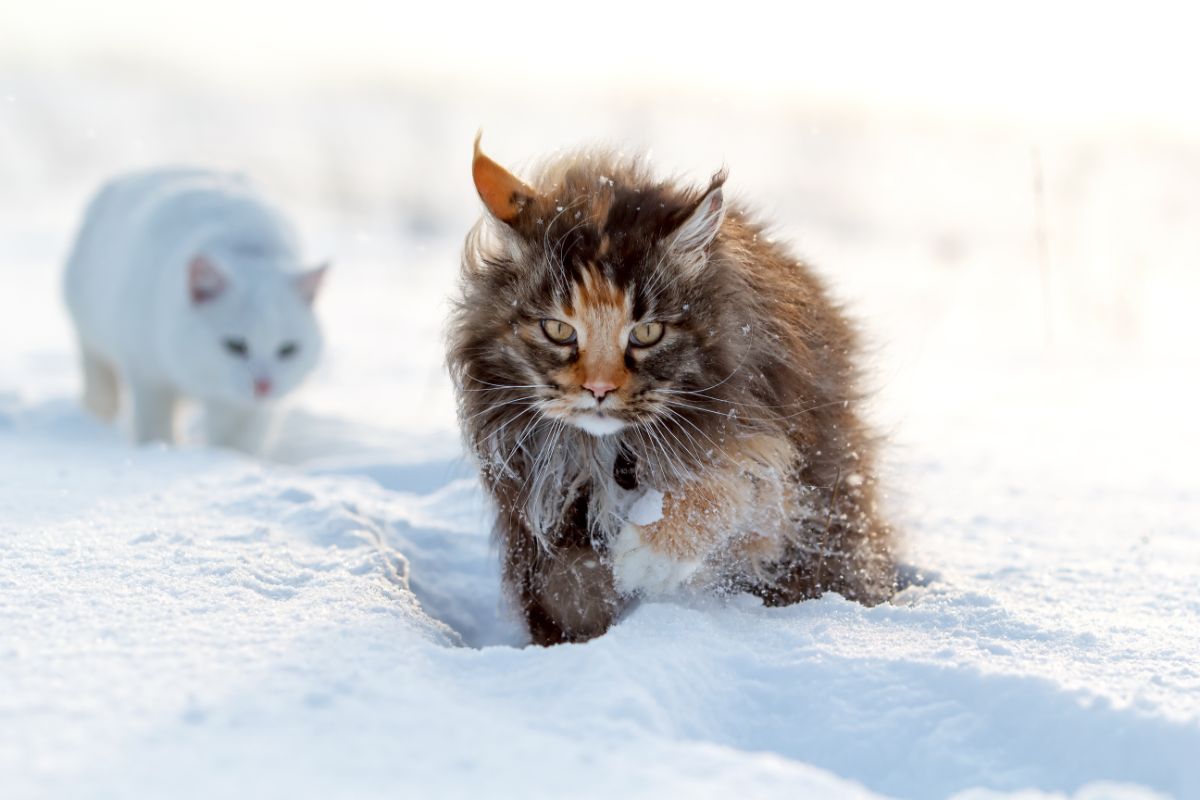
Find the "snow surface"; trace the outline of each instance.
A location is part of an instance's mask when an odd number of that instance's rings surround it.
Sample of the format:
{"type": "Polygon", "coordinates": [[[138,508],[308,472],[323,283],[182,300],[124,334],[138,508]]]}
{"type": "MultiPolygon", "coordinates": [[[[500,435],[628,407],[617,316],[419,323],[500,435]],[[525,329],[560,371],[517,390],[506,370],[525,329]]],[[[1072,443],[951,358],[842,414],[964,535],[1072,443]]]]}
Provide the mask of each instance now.
{"type": "Polygon", "coordinates": [[[0,666],[0,797],[735,796],[739,797],[1200,798],[1200,500],[1195,307],[1200,257],[1200,147],[1161,134],[1088,135],[756,105],[716,108],[687,99],[565,98],[561,104],[390,87],[245,97],[118,70],[90,75],[0,72],[0,666]],[[875,346],[876,418],[889,439],[890,506],[905,535],[906,557],[930,580],[870,610],[836,597],[770,610],[747,598],[642,604],[605,636],[583,645],[530,649],[501,605],[485,502],[458,442],[439,335],[463,231],[478,207],[466,176],[471,137],[483,117],[495,156],[508,163],[595,135],[671,153],[662,166],[703,178],[724,160],[732,188],[759,203],[848,299],[875,346]],[[328,358],[296,399],[279,449],[267,462],[196,446],[134,448],[77,409],[78,378],[56,276],[85,197],[109,173],[162,161],[247,169],[292,208],[312,248],[336,258],[321,308],[329,338],[328,358]],[[1048,272],[1039,271],[1035,162],[1043,165],[1048,272]]]}

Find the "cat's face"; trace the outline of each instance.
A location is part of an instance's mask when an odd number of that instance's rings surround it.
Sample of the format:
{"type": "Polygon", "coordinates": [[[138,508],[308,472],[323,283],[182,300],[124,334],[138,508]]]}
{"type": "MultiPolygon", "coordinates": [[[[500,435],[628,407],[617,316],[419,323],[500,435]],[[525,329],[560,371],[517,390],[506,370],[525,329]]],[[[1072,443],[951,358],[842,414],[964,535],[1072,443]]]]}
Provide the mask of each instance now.
{"type": "Polygon", "coordinates": [[[730,368],[729,348],[721,340],[724,327],[708,270],[709,248],[719,231],[725,210],[719,179],[703,195],[673,196],[658,188],[629,190],[608,181],[565,175],[553,196],[540,195],[495,165],[481,164],[477,155],[476,183],[491,214],[505,224],[481,250],[477,270],[468,265],[468,293],[460,314],[461,329],[450,360],[459,362],[467,391],[465,411],[498,427],[518,417],[558,421],[600,438],[629,430],[631,436],[700,436],[709,412],[697,393],[713,387],[730,368]]]}
{"type": "Polygon", "coordinates": [[[622,284],[599,266],[582,269],[566,290],[552,291],[544,304],[528,297],[514,333],[529,372],[538,385],[539,413],[565,422],[596,436],[613,434],[631,425],[645,424],[668,412],[670,393],[685,381],[686,366],[702,358],[703,343],[684,322],[683,301],[676,292],[652,294],[646,284],[622,284]]]}
{"type": "Polygon", "coordinates": [[[193,259],[188,269],[189,316],[175,342],[177,380],[195,396],[247,407],[272,402],[297,387],[317,363],[322,344],[321,334],[311,306],[326,268],[298,273],[291,264],[242,264],[235,269],[206,254],[193,259]]]}

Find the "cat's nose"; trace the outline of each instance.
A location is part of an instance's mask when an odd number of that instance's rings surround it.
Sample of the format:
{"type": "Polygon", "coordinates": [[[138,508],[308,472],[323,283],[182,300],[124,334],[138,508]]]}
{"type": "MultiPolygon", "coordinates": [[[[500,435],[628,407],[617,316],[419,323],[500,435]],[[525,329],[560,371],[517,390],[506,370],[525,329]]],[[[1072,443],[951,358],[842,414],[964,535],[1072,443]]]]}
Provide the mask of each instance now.
{"type": "Polygon", "coordinates": [[[583,387],[593,395],[597,401],[602,401],[606,395],[615,390],[617,386],[610,382],[602,380],[595,380],[583,384],[583,387]]]}
{"type": "Polygon", "coordinates": [[[272,387],[272,383],[269,379],[263,378],[259,378],[254,381],[254,391],[256,397],[265,397],[270,394],[272,387]]]}

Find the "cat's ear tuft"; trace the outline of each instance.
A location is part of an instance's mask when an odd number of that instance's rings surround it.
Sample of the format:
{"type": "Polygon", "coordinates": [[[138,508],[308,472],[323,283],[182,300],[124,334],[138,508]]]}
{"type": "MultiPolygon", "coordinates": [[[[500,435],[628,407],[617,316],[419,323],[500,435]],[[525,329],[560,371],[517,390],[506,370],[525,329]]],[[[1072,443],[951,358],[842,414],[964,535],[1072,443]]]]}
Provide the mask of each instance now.
{"type": "Polygon", "coordinates": [[[313,269],[299,275],[294,279],[294,283],[301,296],[310,307],[314,302],[330,266],[327,262],[313,269]]]}
{"type": "Polygon", "coordinates": [[[672,240],[671,248],[679,252],[700,252],[707,248],[715,238],[720,229],[726,210],[723,194],[723,185],[727,176],[723,170],[714,176],[707,191],[693,209],[690,215],[678,228],[672,240]]]}
{"type": "Polygon", "coordinates": [[[538,194],[534,189],[509,172],[482,152],[480,146],[482,131],[478,132],[475,139],[472,172],[476,189],[485,206],[494,217],[510,225],[514,223],[524,209],[538,194]]]}
{"type": "Polygon", "coordinates": [[[227,280],[223,272],[204,255],[196,255],[190,262],[188,268],[188,287],[191,300],[194,305],[199,305],[214,299],[224,292],[227,286],[227,280]]]}

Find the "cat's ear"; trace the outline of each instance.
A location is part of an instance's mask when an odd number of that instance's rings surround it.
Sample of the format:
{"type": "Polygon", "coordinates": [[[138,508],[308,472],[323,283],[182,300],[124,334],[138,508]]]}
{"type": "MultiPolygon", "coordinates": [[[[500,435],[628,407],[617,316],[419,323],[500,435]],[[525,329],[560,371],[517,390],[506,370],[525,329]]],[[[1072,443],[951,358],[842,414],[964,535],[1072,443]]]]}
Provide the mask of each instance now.
{"type": "Polygon", "coordinates": [[[188,266],[188,288],[191,301],[194,305],[198,305],[213,300],[225,291],[228,282],[223,272],[204,255],[200,254],[193,257],[188,266]]]}
{"type": "Polygon", "coordinates": [[[329,268],[329,264],[325,263],[313,269],[299,275],[293,279],[298,292],[308,305],[312,305],[322,285],[329,268]]]}
{"type": "Polygon", "coordinates": [[[714,176],[707,191],[693,209],[688,217],[679,227],[673,236],[671,243],[672,250],[679,252],[699,253],[706,249],[716,237],[725,215],[725,204],[723,194],[723,185],[727,177],[725,172],[721,171],[714,176]]]}
{"type": "Polygon", "coordinates": [[[534,189],[509,172],[482,152],[480,146],[482,130],[475,137],[472,173],[476,189],[485,206],[494,217],[510,225],[514,224],[522,211],[538,194],[534,189]]]}

